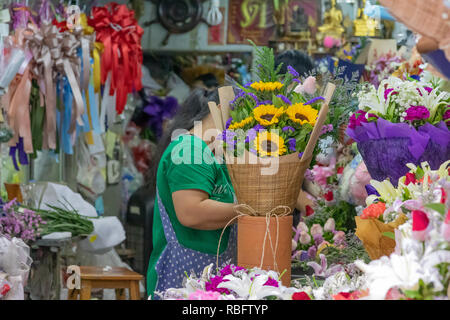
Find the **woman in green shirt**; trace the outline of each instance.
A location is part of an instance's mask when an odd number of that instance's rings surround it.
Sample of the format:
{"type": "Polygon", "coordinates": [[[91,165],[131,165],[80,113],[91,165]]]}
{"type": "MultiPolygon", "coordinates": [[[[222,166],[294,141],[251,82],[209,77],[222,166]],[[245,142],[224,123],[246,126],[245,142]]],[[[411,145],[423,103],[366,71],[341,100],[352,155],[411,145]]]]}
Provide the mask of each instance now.
{"type": "MultiPolygon", "coordinates": [[[[159,155],[155,160],[160,162],[153,174],[155,200],[153,226],[153,250],[151,254],[147,274],[147,291],[152,299],[160,299],[154,292],[162,292],[169,288],[180,288],[184,277],[193,271],[198,275],[206,265],[216,262],[216,254],[222,229],[236,215],[233,210],[235,196],[225,163],[215,158],[212,146],[214,137],[208,137],[207,131],[215,128],[208,106],[209,100],[218,103],[217,89],[212,92],[197,88],[180,108],[161,141],[159,148],[159,155]]],[[[236,231],[234,226],[225,230],[220,244],[219,255],[219,264],[228,263],[235,263],[236,239],[236,231]]]]}

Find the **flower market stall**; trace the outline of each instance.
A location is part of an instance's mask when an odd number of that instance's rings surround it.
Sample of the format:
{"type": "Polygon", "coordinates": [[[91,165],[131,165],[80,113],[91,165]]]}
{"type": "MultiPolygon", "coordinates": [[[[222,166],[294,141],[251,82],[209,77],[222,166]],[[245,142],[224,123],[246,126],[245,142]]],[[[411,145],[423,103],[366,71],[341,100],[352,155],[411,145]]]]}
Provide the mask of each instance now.
{"type": "Polygon", "coordinates": [[[139,0],[95,1],[34,0],[0,2],[0,300],[150,300],[225,300],[232,304],[244,300],[448,300],[450,296],[450,71],[450,4],[448,0],[408,1],[287,0],[277,1],[214,0],[147,1],[139,0]]]}

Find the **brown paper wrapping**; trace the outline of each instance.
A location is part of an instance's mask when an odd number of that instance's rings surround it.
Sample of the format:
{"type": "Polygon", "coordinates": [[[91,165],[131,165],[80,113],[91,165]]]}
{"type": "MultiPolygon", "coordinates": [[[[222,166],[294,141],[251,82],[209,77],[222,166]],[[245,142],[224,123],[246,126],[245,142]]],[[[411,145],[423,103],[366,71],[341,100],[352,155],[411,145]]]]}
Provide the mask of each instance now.
{"type": "Polygon", "coordinates": [[[242,216],[238,218],[238,247],[237,251],[238,259],[238,265],[245,268],[249,268],[260,267],[262,258],[262,269],[267,270],[273,270],[282,273],[285,271],[281,279],[283,285],[289,287],[291,280],[291,252],[293,215],[270,218],[269,229],[264,246],[264,239],[266,231],[266,217],[242,216]],[[272,242],[272,247],[269,238],[269,234],[272,242]],[[276,248],[276,242],[278,238],[278,245],[276,248]],[[277,218],[278,220],[278,229],[277,226],[277,218]],[[264,248],[264,257],[263,254],[263,246],[264,248]]]}
{"type": "Polygon", "coordinates": [[[402,213],[395,221],[386,224],[377,219],[363,219],[359,217],[355,217],[356,225],[356,235],[362,242],[369,256],[373,261],[383,256],[389,256],[392,252],[393,254],[396,244],[395,240],[383,235],[384,232],[391,232],[393,233],[396,228],[406,222],[409,219],[402,213]]]}

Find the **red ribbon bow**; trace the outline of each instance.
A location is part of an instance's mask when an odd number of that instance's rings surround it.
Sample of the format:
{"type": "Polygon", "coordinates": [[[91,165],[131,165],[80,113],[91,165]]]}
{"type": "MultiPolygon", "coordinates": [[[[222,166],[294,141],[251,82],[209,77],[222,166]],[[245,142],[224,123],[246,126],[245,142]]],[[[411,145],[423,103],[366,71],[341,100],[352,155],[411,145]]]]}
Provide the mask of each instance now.
{"type": "Polygon", "coordinates": [[[116,100],[116,110],[118,114],[122,113],[125,107],[127,100],[127,95],[135,90],[138,91],[142,89],[142,73],[141,66],[143,62],[143,55],[141,43],[141,39],[144,31],[138,24],[134,16],[134,11],[128,9],[126,5],[120,5],[116,3],[111,3],[103,7],[94,7],[92,10],[92,16],[88,23],[96,30],[96,40],[104,44],[104,50],[101,57],[101,83],[104,85],[110,72],[112,73],[110,95],[117,93],[116,100]]]}

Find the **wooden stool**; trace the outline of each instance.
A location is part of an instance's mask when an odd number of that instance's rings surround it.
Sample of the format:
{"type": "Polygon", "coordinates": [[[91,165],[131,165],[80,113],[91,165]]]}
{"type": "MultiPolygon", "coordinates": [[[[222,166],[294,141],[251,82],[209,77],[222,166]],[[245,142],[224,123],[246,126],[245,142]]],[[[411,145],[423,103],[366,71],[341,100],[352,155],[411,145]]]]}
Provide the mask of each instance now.
{"type": "Polygon", "coordinates": [[[78,295],[80,295],[80,300],[90,300],[91,296],[91,289],[99,288],[106,289],[115,289],[116,293],[116,300],[125,300],[126,297],[124,289],[129,289],[130,300],[140,300],[139,281],[143,279],[143,276],[126,268],[118,267],[112,267],[112,269],[108,271],[103,271],[103,267],[89,266],[80,266],[80,275],[81,289],[70,289],[68,295],[68,300],[78,300],[78,295]]]}

